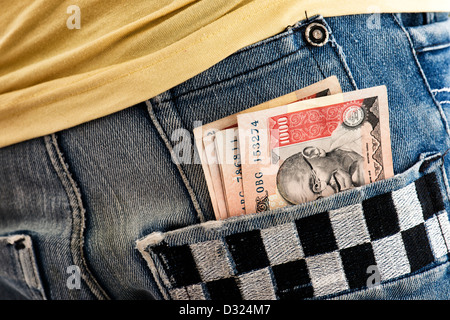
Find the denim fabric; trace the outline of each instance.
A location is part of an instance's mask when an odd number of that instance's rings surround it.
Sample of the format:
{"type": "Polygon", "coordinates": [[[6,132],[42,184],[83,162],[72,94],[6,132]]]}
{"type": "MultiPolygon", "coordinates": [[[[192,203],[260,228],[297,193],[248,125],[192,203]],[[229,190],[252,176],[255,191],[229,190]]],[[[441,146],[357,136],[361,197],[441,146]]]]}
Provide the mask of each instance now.
{"type": "Polygon", "coordinates": [[[416,52],[417,58],[421,65],[428,82],[436,99],[441,105],[448,119],[450,112],[450,90],[449,86],[450,82],[450,27],[448,23],[442,21],[431,25],[413,26],[407,28],[416,52]],[[435,32],[436,28],[440,28],[441,32],[435,32]]]}
{"type": "Polygon", "coordinates": [[[30,236],[22,235],[13,235],[8,237],[0,237],[0,255],[3,259],[0,274],[4,279],[5,285],[2,286],[1,298],[26,299],[45,299],[45,296],[37,268],[34,254],[30,236]]]}
{"type": "MultiPolygon", "coordinates": [[[[226,224],[230,236],[257,228],[282,226],[285,222],[354,204],[361,200],[396,190],[415,182],[425,173],[436,173],[445,211],[449,212],[448,188],[450,133],[448,121],[450,82],[450,21],[443,14],[427,15],[374,14],[326,18],[316,17],[290,27],[280,34],[243,49],[190,80],[150,100],[109,116],[51,135],[0,149],[0,237],[19,235],[29,236],[40,284],[32,285],[32,291],[42,286],[45,299],[165,299],[168,288],[161,276],[161,269],[140,244],[152,245],[165,238],[169,245],[194,245],[199,241],[216,239],[204,227],[213,226],[220,229],[226,224]],[[332,75],[338,76],[343,92],[386,84],[388,92],[393,159],[395,178],[308,204],[295,206],[253,216],[244,216],[220,223],[214,222],[214,216],[202,170],[193,147],[193,128],[309,85],[332,75]],[[330,33],[329,42],[323,47],[311,47],[304,39],[305,28],[312,21],[323,23],[330,33]],[[189,163],[173,163],[171,153],[181,140],[192,145],[189,163]],[[70,266],[80,267],[81,285],[73,289],[68,283],[70,266]]],[[[422,269],[386,281],[374,288],[345,290],[319,298],[358,299],[449,299],[450,265],[446,254],[422,269]]],[[[0,298],[32,298],[25,280],[15,282],[10,260],[0,258],[0,298]]],[[[11,252],[8,242],[0,243],[0,255],[11,252]]]]}

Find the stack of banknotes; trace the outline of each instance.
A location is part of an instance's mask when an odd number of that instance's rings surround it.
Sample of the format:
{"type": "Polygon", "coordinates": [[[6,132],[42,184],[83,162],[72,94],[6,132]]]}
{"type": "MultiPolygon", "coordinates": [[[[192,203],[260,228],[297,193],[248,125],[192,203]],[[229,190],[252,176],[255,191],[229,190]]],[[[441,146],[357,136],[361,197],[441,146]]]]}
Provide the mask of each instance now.
{"type": "Polygon", "coordinates": [[[283,207],[308,202],[393,176],[393,171],[387,93],[385,86],[381,86],[343,93],[337,78],[333,76],[312,85],[245,110],[214,122],[195,128],[194,135],[214,210],[215,216],[218,220],[240,215],[258,213],[283,207]]]}

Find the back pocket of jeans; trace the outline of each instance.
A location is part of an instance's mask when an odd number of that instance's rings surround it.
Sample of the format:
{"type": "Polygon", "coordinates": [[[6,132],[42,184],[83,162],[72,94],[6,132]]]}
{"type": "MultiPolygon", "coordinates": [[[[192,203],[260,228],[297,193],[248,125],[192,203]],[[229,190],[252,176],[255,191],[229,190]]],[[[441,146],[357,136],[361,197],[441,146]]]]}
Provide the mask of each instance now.
{"type": "Polygon", "coordinates": [[[163,294],[166,299],[243,299],[247,300],[266,299],[302,299],[328,297],[363,289],[368,286],[369,270],[377,269],[380,277],[380,284],[403,277],[427,267],[449,252],[450,242],[450,227],[447,211],[448,199],[446,189],[447,181],[442,166],[442,158],[437,155],[422,158],[418,163],[406,171],[389,179],[347,191],[309,203],[257,214],[204,223],[165,233],[153,233],[137,241],[137,247],[145,259],[163,294]]]}
{"type": "Polygon", "coordinates": [[[31,236],[18,234],[10,236],[0,237],[0,299],[41,300],[46,299],[45,295],[38,271],[32,244],[31,236]]]}
{"type": "Polygon", "coordinates": [[[450,19],[445,16],[449,13],[438,13],[442,18],[437,22],[417,26],[407,27],[410,36],[419,62],[432,91],[437,101],[441,104],[443,109],[448,119],[450,115],[450,50],[450,19]]]}

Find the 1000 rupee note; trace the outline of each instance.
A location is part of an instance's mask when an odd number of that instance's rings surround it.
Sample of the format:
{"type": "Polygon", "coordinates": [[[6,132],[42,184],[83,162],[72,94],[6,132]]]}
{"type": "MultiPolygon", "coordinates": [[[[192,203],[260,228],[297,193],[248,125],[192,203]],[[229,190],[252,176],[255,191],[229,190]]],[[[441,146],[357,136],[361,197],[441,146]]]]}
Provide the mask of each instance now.
{"type": "Polygon", "coordinates": [[[390,137],[387,92],[384,86],[372,88],[299,102],[275,108],[244,114],[238,116],[239,136],[242,164],[243,185],[247,214],[269,210],[293,204],[300,204],[393,176],[393,170],[390,137]]]}
{"type": "MultiPolygon", "coordinates": [[[[194,138],[199,153],[202,166],[216,219],[224,219],[224,208],[227,208],[227,202],[223,194],[224,188],[220,175],[218,173],[220,169],[217,160],[217,155],[214,149],[215,143],[215,133],[224,129],[237,127],[237,115],[240,114],[262,110],[291,103],[305,99],[311,99],[322,96],[331,95],[342,92],[337,77],[333,76],[304,88],[274,99],[232,115],[194,129],[194,138]]],[[[235,213],[239,208],[232,207],[228,209],[235,213]]],[[[238,183],[242,184],[242,180],[238,183]]]]}
{"type": "MultiPolygon", "coordinates": [[[[202,141],[204,148],[204,153],[206,161],[206,166],[204,167],[205,173],[205,177],[207,172],[209,174],[207,182],[209,189],[209,193],[214,196],[214,203],[213,207],[215,214],[216,219],[224,219],[228,217],[228,213],[227,204],[225,200],[225,194],[222,182],[221,181],[221,176],[218,157],[215,146],[215,140],[216,138],[215,133],[211,133],[204,137],[202,141]],[[208,179],[210,179],[209,184],[208,179]]],[[[203,159],[202,162],[203,165],[203,159]]]]}
{"type": "Polygon", "coordinates": [[[227,208],[228,217],[238,216],[244,214],[245,214],[245,201],[243,191],[242,174],[238,136],[238,128],[231,128],[215,132],[215,138],[216,152],[219,165],[224,196],[227,208]]]}

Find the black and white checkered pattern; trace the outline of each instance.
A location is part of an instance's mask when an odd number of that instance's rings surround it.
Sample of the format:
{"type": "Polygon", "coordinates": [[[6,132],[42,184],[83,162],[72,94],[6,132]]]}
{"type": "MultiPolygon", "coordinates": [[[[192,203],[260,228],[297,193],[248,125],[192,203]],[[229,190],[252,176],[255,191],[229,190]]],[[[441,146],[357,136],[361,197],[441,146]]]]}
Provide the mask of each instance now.
{"type": "Polygon", "coordinates": [[[159,274],[172,299],[282,299],[319,297],[357,288],[365,288],[369,275],[367,271],[369,266],[376,265],[381,277],[381,282],[399,277],[423,268],[450,251],[450,225],[436,176],[433,172],[398,190],[370,198],[361,203],[317,214],[272,227],[228,235],[220,239],[176,246],[169,246],[163,241],[147,248],[155,262],[159,274]]]}

